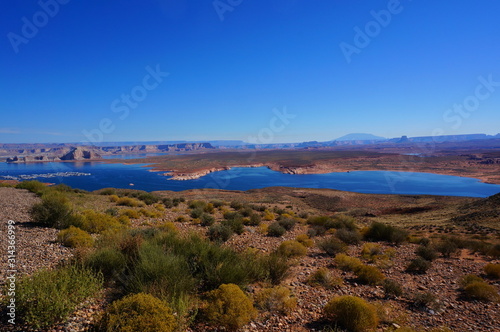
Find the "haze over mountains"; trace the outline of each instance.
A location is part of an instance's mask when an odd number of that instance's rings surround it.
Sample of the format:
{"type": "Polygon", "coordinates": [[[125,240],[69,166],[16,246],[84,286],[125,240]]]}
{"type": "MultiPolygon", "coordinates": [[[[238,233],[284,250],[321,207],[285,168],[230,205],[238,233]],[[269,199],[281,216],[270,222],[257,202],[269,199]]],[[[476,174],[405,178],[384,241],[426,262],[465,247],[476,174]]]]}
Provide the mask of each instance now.
{"type": "Polygon", "coordinates": [[[450,148],[455,149],[466,146],[487,149],[500,147],[500,134],[495,135],[477,134],[434,136],[388,138],[362,133],[354,133],[343,136],[331,141],[323,142],[312,141],[308,142],[294,143],[251,144],[240,140],[220,140],[201,142],[173,141],[125,142],[101,142],[97,144],[91,144],[84,145],[80,143],[42,144],[0,144],[0,158],[10,162],[26,162],[72,160],[86,160],[99,159],[103,156],[116,155],[158,153],[171,153],[208,152],[215,149],[225,150],[244,149],[331,149],[335,148],[346,149],[355,149],[367,147],[372,149],[399,150],[423,144],[441,144],[443,148],[450,148]]]}

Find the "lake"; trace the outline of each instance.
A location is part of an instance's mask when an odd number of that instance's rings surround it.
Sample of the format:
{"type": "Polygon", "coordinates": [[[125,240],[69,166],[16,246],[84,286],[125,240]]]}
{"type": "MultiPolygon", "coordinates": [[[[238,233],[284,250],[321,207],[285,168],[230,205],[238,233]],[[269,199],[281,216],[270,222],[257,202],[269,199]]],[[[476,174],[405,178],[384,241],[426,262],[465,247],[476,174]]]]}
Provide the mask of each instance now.
{"type": "Polygon", "coordinates": [[[236,168],[226,171],[215,172],[195,180],[181,181],[169,180],[163,173],[151,172],[143,165],[108,164],[100,162],[63,162],[65,163],[0,164],[0,180],[11,177],[25,179],[35,179],[43,182],[56,183],[63,183],[72,187],[91,191],[107,187],[139,189],[148,191],[165,190],[180,191],[190,189],[212,188],[232,190],[245,190],[276,186],[311,188],[325,188],[364,193],[391,194],[408,194],[412,195],[421,194],[480,197],[486,197],[500,192],[500,185],[482,183],[476,179],[453,176],[424,173],[379,171],[355,171],[347,173],[338,173],[299,175],[283,174],[264,167],[250,168],[236,168]]]}

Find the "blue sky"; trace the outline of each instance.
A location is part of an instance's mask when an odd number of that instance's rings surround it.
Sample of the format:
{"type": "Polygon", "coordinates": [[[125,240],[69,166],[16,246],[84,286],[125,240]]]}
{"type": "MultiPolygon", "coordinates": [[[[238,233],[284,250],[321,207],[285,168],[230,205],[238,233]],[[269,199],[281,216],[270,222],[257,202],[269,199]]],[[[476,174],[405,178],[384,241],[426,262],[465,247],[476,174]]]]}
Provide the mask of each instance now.
{"type": "Polygon", "coordinates": [[[386,137],[473,133],[500,133],[500,26],[498,22],[500,4],[497,0],[471,1],[392,0],[388,1],[292,0],[149,0],[25,1],[2,1],[0,15],[0,58],[1,62],[0,143],[21,142],[47,142],[114,141],[252,139],[262,143],[330,140],[352,132],[364,132],[386,137]]]}

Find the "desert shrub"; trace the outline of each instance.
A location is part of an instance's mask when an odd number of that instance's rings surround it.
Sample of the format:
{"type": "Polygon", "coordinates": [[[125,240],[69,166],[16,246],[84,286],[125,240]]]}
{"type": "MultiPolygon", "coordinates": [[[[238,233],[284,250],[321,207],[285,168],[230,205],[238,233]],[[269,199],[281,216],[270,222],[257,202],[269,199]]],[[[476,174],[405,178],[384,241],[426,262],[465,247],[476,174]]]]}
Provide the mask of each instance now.
{"type": "Polygon", "coordinates": [[[346,251],[347,247],[343,242],[336,238],[332,236],[318,242],[317,246],[328,255],[330,256],[334,256],[339,253],[344,252],[346,251]]]}
{"type": "Polygon", "coordinates": [[[188,218],[187,220],[186,216],[180,215],[182,216],[178,216],[176,219],[177,222],[184,223],[188,222],[188,218]]]}
{"type": "Polygon", "coordinates": [[[362,238],[362,237],[358,230],[350,230],[342,228],[343,229],[338,229],[335,234],[335,236],[343,242],[347,244],[354,245],[359,244],[362,238]]]}
{"type": "Polygon", "coordinates": [[[408,266],[407,265],[406,271],[410,273],[421,274],[422,274],[426,273],[429,268],[431,267],[432,263],[428,261],[421,257],[416,257],[418,258],[413,259],[408,266]]]}
{"type": "Polygon", "coordinates": [[[279,237],[285,234],[286,233],[286,229],[279,224],[279,222],[272,222],[274,223],[270,224],[267,230],[267,235],[270,236],[275,237],[279,237]]]}
{"type": "Polygon", "coordinates": [[[281,227],[282,227],[287,231],[289,231],[293,229],[297,221],[295,219],[291,218],[283,218],[285,219],[280,219],[278,222],[281,227]]]}
{"type": "Polygon", "coordinates": [[[375,329],[378,325],[378,318],[375,307],[361,298],[353,296],[341,296],[334,298],[328,302],[324,309],[325,318],[334,324],[337,324],[348,331],[361,332],[370,329],[375,329]]]}
{"type": "Polygon", "coordinates": [[[70,216],[72,212],[72,208],[69,201],[63,194],[57,193],[51,193],[43,196],[41,203],[36,203],[31,209],[30,213],[34,221],[44,226],[50,227],[61,228],[65,226],[66,219],[70,216]]]}
{"type": "Polygon", "coordinates": [[[223,243],[229,240],[233,234],[234,233],[231,227],[218,223],[220,224],[215,224],[210,227],[208,231],[208,236],[211,241],[218,243],[223,243]]]}
{"type": "Polygon", "coordinates": [[[211,226],[215,223],[215,219],[212,215],[205,213],[204,212],[201,216],[201,225],[204,226],[211,226]]]}
{"type": "Polygon", "coordinates": [[[230,203],[230,207],[234,209],[235,210],[241,210],[239,209],[243,208],[243,203],[237,201],[233,201],[230,203]]]}
{"type": "Polygon", "coordinates": [[[163,198],[161,201],[163,205],[167,208],[172,208],[174,206],[173,203],[172,199],[170,198],[163,198]]]}
{"type": "Polygon", "coordinates": [[[365,239],[375,241],[383,241],[390,242],[396,244],[400,244],[405,241],[408,235],[407,231],[400,228],[378,222],[373,222],[366,231],[365,235],[365,239]]]}
{"type": "Polygon", "coordinates": [[[38,328],[50,325],[64,319],[74,310],[76,306],[86,298],[96,293],[102,287],[102,276],[93,274],[89,269],[81,268],[73,266],[63,268],[54,270],[41,270],[29,277],[24,277],[19,280],[16,286],[16,308],[22,320],[30,325],[38,328]]]}
{"type": "Polygon", "coordinates": [[[160,245],[148,243],[141,247],[138,254],[138,258],[127,284],[127,289],[133,293],[147,293],[166,301],[171,302],[176,298],[186,295],[196,290],[197,282],[190,272],[189,264],[185,258],[179,255],[164,251],[160,245]]]}
{"type": "Polygon", "coordinates": [[[261,223],[262,219],[262,218],[259,214],[255,213],[251,213],[249,221],[246,224],[249,226],[257,226],[261,223]]]}
{"type": "Polygon", "coordinates": [[[326,268],[320,268],[310,275],[308,279],[307,278],[307,283],[313,286],[318,285],[322,286],[326,288],[332,288],[336,286],[339,286],[343,284],[343,282],[342,278],[337,278],[333,277],[330,271],[326,268]]]}
{"type": "Polygon", "coordinates": [[[112,195],[116,194],[116,190],[113,188],[104,188],[99,191],[99,195],[112,195]]]}
{"type": "Polygon", "coordinates": [[[342,253],[340,253],[335,256],[334,260],[338,268],[344,271],[355,271],[360,268],[363,264],[361,260],[355,257],[352,257],[342,253]]]}
{"type": "Polygon", "coordinates": [[[133,219],[137,219],[140,218],[140,214],[139,211],[132,209],[125,209],[121,211],[121,215],[124,215],[128,217],[133,219]]]}
{"type": "Polygon", "coordinates": [[[193,218],[200,218],[202,215],[204,213],[202,208],[195,208],[191,210],[190,215],[193,218]]]}
{"type": "Polygon", "coordinates": [[[263,259],[263,263],[265,267],[266,273],[266,279],[270,281],[273,285],[277,285],[289,275],[289,270],[290,266],[286,258],[282,256],[275,253],[273,253],[263,259]]]}
{"type": "Polygon", "coordinates": [[[244,217],[250,217],[251,214],[253,214],[253,209],[251,207],[247,206],[243,207],[240,211],[241,215],[244,217]]]}
{"type": "Polygon", "coordinates": [[[307,234],[299,234],[295,239],[296,241],[300,243],[306,247],[310,247],[314,244],[313,240],[311,240],[307,234]]]}
{"type": "Polygon", "coordinates": [[[114,194],[113,194],[109,196],[109,201],[115,203],[119,201],[120,197],[118,195],[114,194]]]}
{"type": "Polygon", "coordinates": [[[23,181],[17,184],[16,184],[15,188],[20,189],[25,189],[38,195],[42,195],[47,189],[46,185],[38,181],[34,180],[29,180],[31,181],[23,181]]]}
{"type": "Polygon", "coordinates": [[[497,279],[500,278],[500,264],[496,264],[490,263],[484,267],[484,271],[489,278],[497,279]]]}
{"type": "Polygon", "coordinates": [[[243,218],[241,214],[237,213],[227,213],[223,215],[225,219],[221,222],[224,225],[230,227],[233,231],[235,233],[239,235],[243,233],[244,231],[243,218]]]}
{"type": "Polygon", "coordinates": [[[377,285],[381,283],[385,278],[384,274],[380,271],[377,267],[368,265],[363,265],[354,270],[354,272],[358,279],[360,283],[364,284],[373,285],[377,285]]]}
{"type": "Polygon", "coordinates": [[[463,288],[464,294],[467,298],[472,299],[483,301],[496,301],[500,300],[500,297],[497,290],[494,286],[490,285],[483,281],[476,281],[468,284],[463,288]]]}
{"type": "Polygon", "coordinates": [[[205,310],[205,314],[208,320],[211,324],[224,327],[230,330],[236,330],[250,322],[251,319],[255,318],[257,313],[251,301],[237,285],[231,284],[223,284],[217,289],[210,292],[207,300],[208,304],[205,310]]]}
{"type": "Polygon", "coordinates": [[[115,248],[109,248],[108,247],[99,249],[88,256],[85,261],[85,265],[95,271],[102,273],[107,279],[114,278],[123,272],[127,264],[127,260],[124,254],[115,248]]]}
{"type": "Polygon", "coordinates": [[[449,257],[457,252],[459,248],[457,244],[454,240],[450,238],[447,238],[440,242],[436,245],[436,250],[444,256],[442,257],[449,257]]]}
{"type": "Polygon", "coordinates": [[[422,308],[437,309],[440,307],[440,304],[437,297],[432,293],[428,292],[418,292],[420,293],[416,293],[413,297],[413,305],[418,308],[422,308]]]}
{"type": "Polygon", "coordinates": [[[389,296],[394,296],[398,297],[402,295],[403,294],[403,290],[401,284],[394,280],[390,279],[386,279],[382,282],[382,286],[384,290],[386,297],[389,296]]]}
{"type": "Polygon", "coordinates": [[[86,232],[74,226],[70,226],[70,227],[59,232],[57,236],[57,240],[65,246],[74,248],[79,247],[91,247],[94,241],[92,237],[86,232]]]}
{"type": "Polygon", "coordinates": [[[104,231],[111,229],[118,230],[124,226],[114,217],[108,214],[104,213],[97,212],[93,210],[86,210],[81,213],[82,218],[82,224],[78,227],[90,233],[101,233],[104,231]]]}
{"type": "Polygon", "coordinates": [[[142,201],[147,205],[151,205],[161,200],[162,199],[158,196],[154,194],[146,192],[141,192],[137,197],[138,199],[142,201]]]}
{"type": "Polygon", "coordinates": [[[279,247],[277,249],[277,253],[284,256],[288,258],[293,258],[305,256],[307,253],[307,248],[303,245],[297,241],[289,240],[290,241],[285,241],[281,243],[279,247]]]}
{"type": "Polygon", "coordinates": [[[383,253],[382,247],[378,244],[374,243],[365,243],[362,248],[361,252],[361,256],[366,259],[368,259],[374,261],[378,258],[377,257],[382,255],[383,253]]]}
{"type": "Polygon", "coordinates": [[[140,249],[144,241],[143,235],[139,234],[135,234],[129,233],[124,236],[118,244],[118,248],[125,257],[130,261],[135,262],[138,258],[140,249]]]}
{"type": "Polygon", "coordinates": [[[215,208],[219,208],[225,205],[225,203],[223,201],[219,200],[211,200],[210,202],[214,207],[215,208]]]}
{"type": "Polygon", "coordinates": [[[296,307],[297,303],[297,299],[291,295],[290,289],[280,286],[274,286],[276,287],[263,289],[262,291],[255,296],[255,301],[256,305],[259,309],[274,313],[277,312],[285,315],[291,312],[296,307]]]}
{"type": "Polygon", "coordinates": [[[116,202],[116,204],[121,206],[136,207],[142,206],[144,205],[143,202],[140,201],[134,198],[128,197],[120,197],[116,202]]]}
{"type": "Polygon", "coordinates": [[[131,222],[129,217],[125,215],[120,215],[117,219],[120,224],[125,225],[125,226],[130,225],[131,222]]]}
{"type": "Polygon", "coordinates": [[[275,214],[270,211],[266,209],[264,212],[263,219],[267,221],[271,221],[275,219],[275,214]]]}
{"type": "Polygon", "coordinates": [[[127,296],[119,300],[112,303],[105,314],[105,331],[131,332],[135,331],[154,332],[169,332],[174,331],[177,325],[176,320],[171,310],[166,303],[157,298],[148,294],[140,293],[127,296]]]}
{"type": "Polygon", "coordinates": [[[330,222],[326,224],[327,228],[334,228],[338,230],[343,229],[351,231],[353,231],[357,230],[356,221],[357,220],[353,217],[348,215],[342,214],[337,214],[332,217],[332,218],[330,222]]]}
{"type": "Polygon", "coordinates": [[[436,250],[431,246],[426,246],[422,245],[417,248],[416,253],[419,256],[428,261],[432,261],[436,259],[438,256],[438,254],[436,250]]]}
{"type": "Polygon", "coordinates": [[[466,287],[468,285],[474,282],[484,282],[484,280],[480,277],[476,275],[472,274],[462,276],[459,280],[459,284],[462,289],[466,287]]]}

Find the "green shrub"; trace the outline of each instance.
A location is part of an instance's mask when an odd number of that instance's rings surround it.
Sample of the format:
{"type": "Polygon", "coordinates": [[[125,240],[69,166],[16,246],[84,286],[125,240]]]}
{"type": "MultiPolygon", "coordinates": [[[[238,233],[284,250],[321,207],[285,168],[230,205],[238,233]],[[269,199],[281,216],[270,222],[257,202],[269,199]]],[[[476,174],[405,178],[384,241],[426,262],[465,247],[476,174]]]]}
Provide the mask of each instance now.
{"type": "Polygon", "coordinates": [[[406,240],[408,236],[408,232],[400,228],[378,222],[373,222],[370,226],[365,234],[365,239],[373,241],[383,241],[390,242],[396,244],[400,244],[406,240]]]}
{"type": "Polygon", "coordinates": [[[79,247],[91,247],[94,241],[92,237],[85,231],[71,225],[70,227],[59,232],[57,236],[57,241],[61,243],[65,246],[74,248],[79,247]]]}
{"type": "Polygon", "coordinates": [[[31,181],[23,181],[19,183],[15,186],[17,189],[25,189],[38,195],[40,195],[47,191],[48,187],[44,184],[38,181],[34,180],[29,180],[31,181]]]}
{"type": "Polygon", "coordinates": [[[202,215],[204,213],[202,208],[195,208],[191,210],[190,215],[193,218],[200,218],[202,215]]]}
{"type": "Polygon", "coordinates": [[[281,243],[277,250],[277,253],[284,256],[288,258],[293,258],[305,256],[307,253],[307,248],[303,245],[297,241],[289,240],[290,241],[285,241],[281,243]]]}
{"type": "Polygon", "coordinates": [[[233,234],[234,233],[231,227],[221,224],[214,224],[209,228],[208,232],[208,236],[211,241],[218,243],[223,243],[229,240],[233,234]]]}
{"type": "Polygon", "coordinates": [[[72,212],[72,208],[70,204],[68,199],[62,194],[58,193],[52,193],[42,196],[42,203],[36,203],[31,209],[30,213],[34,221],[44,226],[50,227],[61,228],[65,226],[66,219],[68,219],[72,212]]]}
{"type": "Polygon", "coordinates": [[[365,331],[371,329],[375,329],[378,325],[378,318],[375,307],[359,297],[351,296],[342,296],[334,298],[328,302],[324,309],[325,318],[334,324],[337,324],[348,331],[359,332],[365,331]]]}
{"type": "Polygon", "coordinates": [[[139,211],[132,209],[125,209],[121,211],[121,215],[123,215],[133,219],[137,219],[140,218],[140,214],[139,211]]]}
{"type": "Polygon", "coordinates": [[[432,293],[428,292],[425,292],[421,293],[416,293],[413,298],[413,303],[415,307],[420,308],[427,308],[435,310],[438,310],[441,306],[439,302],[437,297],[432,293]]]}
{"type": "Polygon", "coordinates": [[[314,243],[313,240],[311,240],[307,234],[299,234],[295,239],[296,241],[300,243],[306,247],[310,247],[313,246],[314,243]]]}
{"type": "Polygon", "coordinates": [[[464,293],[467,298],[472,299],[483,301],[496,301],[500,300],[500,297],[497,290],[494,286],[490,285],[485,282],[475,281],[477,282],[472,282],[466,285],[463,289],[464,293]]]}
{"type": "Polygon", "coordinates": [[[127,260],[124,254],[121,253],[118,249],[114,248],[102,248],[92,253],[86,258],[85,265],[94,270],[100,272],[107,278],[114,278],[124,271],[127,264],[127,260]]]}
{"type": "Polygon", "coordinates": [[[466,287],[468,285],[474,282],[484,282],[484,280],[480,277],[476,275],[472,274],[462,276],[459,280],[459,284],[462,289],[466,287]]]}
{"type": "Polygon", "coordinates": [[[358,279],[360,283],[364,284],[373,285],[377,285],[381,283],[385,278],[384,274],[380,271],[377,267],[368,265],[363,265],[359,267],[354,271],[354,272],[358,279]]]}
{"type": "Polygon", "coordinates": [[[256,226],[260,225],[261,221],[262,221],[262,217],[258,214],[256,213],[252,213],[249,220],[246,224],[249,226],[256,226]]]}
{"type": "Polygon", "coordinates": [[[273,313],[277,312],[285,315],[291,312],[296,307],[297,303],[297,299],[291,296],[291,292],[288,288],[280,286],[274,286],[276,287],[263,289],[261,292],[256,295],[255,300],[256,305],[259,309],[267,311],[273,313]]]}
{"type": "Polygon", "coordinates": [[[484,267],[484,271],[489,278],[496,279],[500,278],[500,264],[496,264],[490,263],[484,267]]]}
{"type": "Polygon", "coordinates": [[[338,239],[332,236],[322,240],[316,245],[329,256],[334,256],[339,253],[345,252],[347,249],[347,245],[338,239]]]}
{"type": "Polygon", "coordinates": [[[437,252],[433,247],[429,246],[424,246],[422,245],[417,248],[416,253],[419,256],[428,261],[432,261],[436,259],[438,257],[438,253],[437,252]]]}
{"type": "Polygon", "coordinates": [[[390,279],[385,279],[382,283],[383,288],[386,296],[394,296],[398,297],[402,295],[403,295],[403,290],[401,284],[394,280],[390,279]]]}
{"type": "Polygon", "coordinates": [[[235,233],[239,235],[243,233],[244,231],[243,218],[239,213],[235,213],[228,217],[225,214],[225,218],[221,223],[226,226],[230,227],[233,231],[235,233]]]}
{"type": "Polygon", "coordinates": [[[286,232],[286,229],[279,224],[279,222],[275,222],[271,224],[270,224],[267,230],[267,235],[270,236],[275,237],[279,237],[283,236],[286,232]]]}
{"type": "Polygon", "coordinates": [[[112,188],[103,188],[105,189],[101,189],[98,193],[101,195],[116,195],[116,189],[112,188]]]}
{"type": "Polygon", "coordinates": [[[151,295],[140,293],[127,296],[120,300],[113,302],[110,306],[105,315],[105,331],[112,332],[133,332],[137,331],[150,332],[170,332],[174,331],[177,325],[176,320],[167,304],[151,295]]]}
{"type": "Polygon", "coordinates": [[[361,256],[366,259],[373,261],[374,261],[378,258],[376,257],[383,255],[383,251],[381,246],[379,244],[373,243],[365,243],[362,248],[361,252],[361,256]]]}
{"type": "Polygon", "coordinates": [[[96,293],[102,287],[102,276],[97,276],[87,269],[73,266],[54,270],[40,270],[30,277],[24,277],[19,280],[16,286],[16,306],[22,320],[32,326],[38,328],[50,325],[65,319],[75,308],[79,304],[86,298],[96,293]]]}
{"type": "Polygon", "coordinates": [[[234,209],[235,210],[239,210],[243,208],[243,203],[237,201],[233,201],[230,203],[230,207],[234,209]]]}
{"type": "Polygon", "coordinates": [[[422,274],[426,273],[429,268],[431,267],[432,263],[428,261],[421,257],[416,257],[418,258],[413,259],[408,266],[407,265],[406,271],[410,273],[421,274],[422,274]]]}
{"type": "Polygon", "coordinates": [[[140,201],[134,198],[126,197],[121,197],[116,201],[117,205],[124,206],[133,207],[137,207],[145,205],[140,201]]]}
{"type": "Polygon", "coordinates": [[[81,219],[81,224],[74,226],[76,226],[90,233],[101,233],[107,230],[120,230],[123,226],[118,220],[118,219],[108,214],[104,213],[97,212],[93,210],[86,210],[81,213],[82,221],[81,219]]]}
{"type": "Polygon", "coordinates": [[[273,253],[263,259],[263,263],[267,272],[266,279],[268,279],[273,285],[277,285],[289,275],[289,270],[290,266],[286,258],[276,253],[273,253]]]}
{"type": "Polygon", "coordinates": [[[175,298],[182,297],[196,290],[197,286],[197,282],[191,273],[189,264],[185,258],[181,256],[164,250],[161,245],[147,243],[140,248],[138,261],[135,265],[129,280],[127,288],[131,293],[147,293],[165,301],[172,302],[175,298]]]}
{"type": "Polygon", "coordinates": [[[447,238],[442,241],[436,245],[436,250],[444,256],[442,257],[449,257],[457,252],[459,248],[457,244],[454,240],[450,238],[447,238]]]}
{"type": "Polygon", "coordinates": [[[250,320],[256,317],[256,311],[251,301],[236,284],[223,284],[217,289],[208,294],[208,304],[205,310],[205,314],[209,322],[214,325],[224,327],[230,330],[236,330],[250,322],[250,320]]]}
{"type": "Polygon", "coordinates": [[[138,199],[142,201],[147,205],[151,205],[161,200],[162,199],[158,196],[154,194],[146,192],[141,192],[137,197],[138,199]]]}
{"type": "Polygon", "coordinates": [[[341,278],[337,278],[333,277],[329,270],[326,268],[320,268],[311,274],[307,280],[308,284],[313,286],[318,285],[322,286],[326,288],[331,288],[342,285],[343,284],[343,280],[341,278]]]}
{"type": "Polygon", "coordinates": [[[205,213],[204,212],[201,216],[201,225],[204,226],[211,226],[215,223],[215,219],[212,215],[205,213]]]}
{"type": "Polygon", "coordinates": [[[338,229],[335,234],[335,236],[343,242],[347,244],[354,245],[359,244],[362,238],[362,237],[358,230],[350,230],[342,228],[343,229],[338,229]]]}
{"type": "Polygon", "coordinates": [[[361,260],[355,257],[351,257],[345,254],[341,253],[340,253],[335,256],[334,260],[338,268],[344,271],[355,271],[360,268],[363,264],[361,260]]]}
{"type": "Polygon", "coordinates": [[[291,218],[279,218],[281,219],[277,221],[279,225],[285,229],[287,231],[289,231],[293,229],[297,221],[295,219],[291,218]]]}

